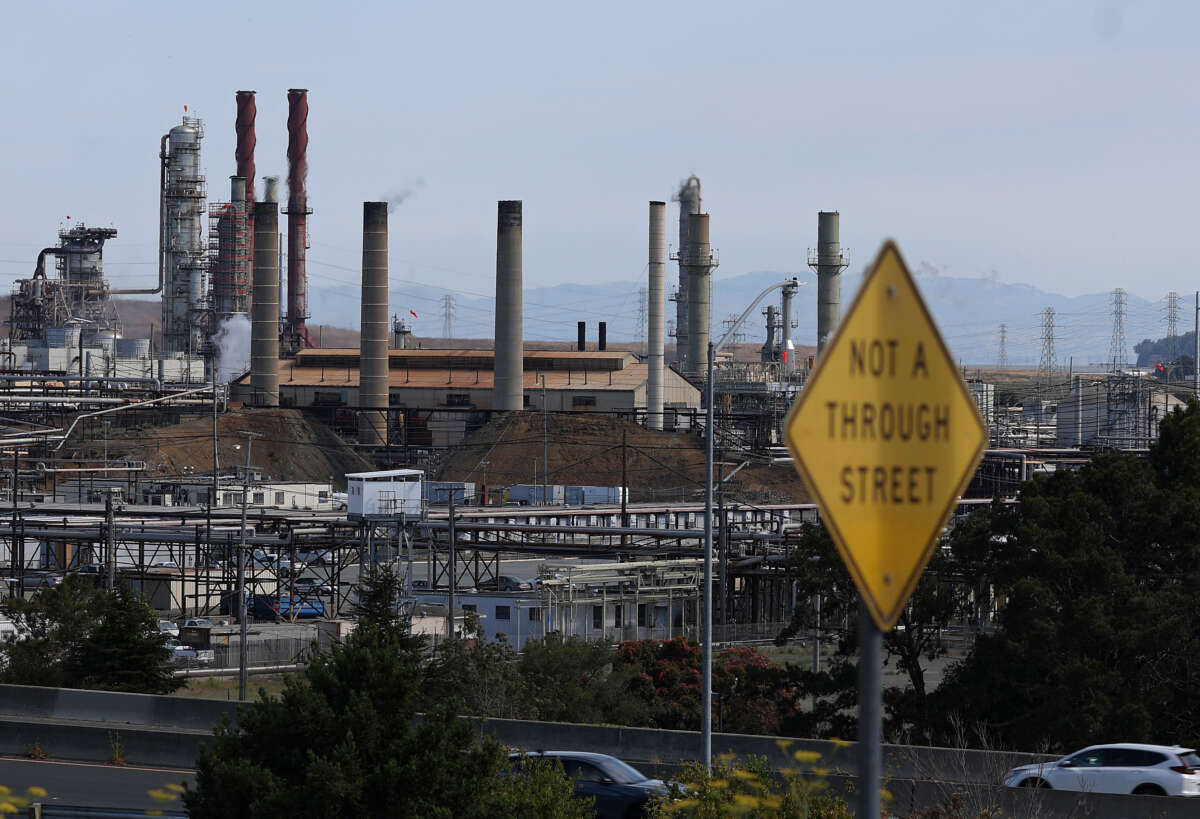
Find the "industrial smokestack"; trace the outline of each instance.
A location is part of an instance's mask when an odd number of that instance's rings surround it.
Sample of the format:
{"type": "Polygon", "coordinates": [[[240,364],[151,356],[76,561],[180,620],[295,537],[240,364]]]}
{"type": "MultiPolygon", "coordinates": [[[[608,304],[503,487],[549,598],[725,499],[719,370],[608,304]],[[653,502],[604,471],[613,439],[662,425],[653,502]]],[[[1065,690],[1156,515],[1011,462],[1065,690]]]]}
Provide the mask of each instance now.
{"type": "Polygon", "coordinates": [[[251,346],[251,380],[253,404],[264,407],[277,407],[279,403],[278,372],[279,351],[278,330],[279,306],[279,270],[278,205],[272,201],[254,203],[254,267],[253,271],[254,289],[252,311],[251,346]]]}
{"type": "Polygon", "coordinates": [[[263,201],[274,203],[278,203],[278,186],[279,178],[276,176],[267,176],[263,178],[264,186],[264,192],[263,201]]]}
{"type": "Polygon", "coordinates": [[[255,91],[237,91],[236,96],[237,111],[235,127],[236,131],[236,146],[235,150],[236,176],[246,179],[246,190],[245,199],[252,213],[255,200],[254,181],[256,177],[254,155],[256,143],[255,124],[256,112],[255,91]]]}
{"type": "Polygon", "coordinates": [[[501,411],[517,411],[523,409],[524,402],[523,379],[523,314],[522,201],[516,200],[498,202],[494,384],[493,395],[493,409],[501,411]]]}
{"type": "Polygon", "coordinates": [[[305,346],[311,346],[306,329],[307,310],[306,283],[307,215],[312,212],[308,209],[306,184],[308,135],[307,130],[308,105],[306,89],[290,89],[287,96],[289,105],[288,128],[289,139],[287,153],[289,165],[288,180],[289,195],[287,209],[288,221],[287,322],[291,335],[305,346]]]}
{"type": "Polygon", "coordinates": [[[649,206],[649,241],[648,326],[647,333],[648,345],[647,428],[659,430],[663,428],[664,324],[664,285],[666,256],[665,235],[666,206],[664,202],[650,201],[649,206]]]}
{"type": "Polygon", "coordinates": [[[798,287],[794,284],[789,284],[782,289],[781,300],[782,311],[781,324],[780,359],[784,373],[792,373],[796,367],[794,344],[792,340],[792,330],[793,326],[792,309],[793,299],[798,287]]]}
{"type": "Polygon", "coordinates": [[[577,324],[577,351],[586,351],[586,321],[579,321],[577,324]]]}
{"type": "Polygon", "coordinates": [[[840,247],[840,216],[838,212],[818,212],[818,240],[815,258],[810,254],[810,265],[817,273],[818,285],[817,346],[819,356],[840,321],[840,275],[848,263],[840,247]]]}
{"type": "Polygon", "coordinates": [[[380,447],[387,442],[387,413],[389,385],[388,322],[388,202],[363,202],[363,248],[360,338],[359,421],[359,444],[380,447]]]}
{"type": "Polygon", "coordinates": [[[766,316],[766,340],[761,350],[761,361],[764,363],[772,363],[775,359],[775,330],[778,323],[775,305],[768,305],[765,312],[766,316]]]}
{"type": "Polygon", "coordinates": [[[690,282],[686,264],[686,257],[689,240],[689,219],[694,214],[699,214],[702,208],[700,179],[693,175],[682,183],[675,198],[679,203],[679,240],[676,253],[679,263],[679,284],[675,295],[676,307],[676,322],[675,326],[676,350],[674,360],[682,372],[690,369],[686,365],[689,348],[689,292],[690,282]]]}
{"type": "MultiPolygon", "coordinates": [[[[255,91],[238,91],[235,96],[236,102],[236,119],[235,123],[236,141],[235,153],[236,175],[245,180],[245,191],[244,195],[246,222],[252,222],[254,214],[256,173],[254,157],[256,142],[255,126],[256,112],[255,91]]],[[[254,234],[253,225],[248,225],[246,244],[245,282],[246,286],[245,310],[249,312],[252,301],[253,262],[254,254],[254,234]]]]}
{"type": "Polygon", "coordinates": [[[685,250],[688,276],[688,352],[684,366],[686,372],[698,374],[705,371],[707,359],[707,350],[710,339],[711,287],[712,258],[708,214],[698,213],[689,216],[689,242],[685,250]]]}
{"type": "Polygon", "coordinates": [[[598,351],[605,351],[607,348],[607,322],[602,321],[598,323],[598,351]]]}

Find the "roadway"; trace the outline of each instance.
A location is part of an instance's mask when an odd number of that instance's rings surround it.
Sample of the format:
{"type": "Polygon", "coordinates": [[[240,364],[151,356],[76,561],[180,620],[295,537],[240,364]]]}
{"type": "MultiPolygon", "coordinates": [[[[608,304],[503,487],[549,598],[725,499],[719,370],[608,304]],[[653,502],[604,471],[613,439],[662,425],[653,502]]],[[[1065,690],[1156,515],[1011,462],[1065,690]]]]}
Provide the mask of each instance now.
{"type": "Polygon", "coordinates": [[[58,804],[76,807],[98,807],[139,810],[183,811],[182,800],[160,801],[150,796],[150,791],[169,790],[166,785],[194,782],[194,772],[189,770],[140,767],[118,767],[105,764],[0,758],[0,784],[10,789],[13,795],[26,795],[30,787],[44,788],[48,795],[38,800],[44,804],[58,804]]]}

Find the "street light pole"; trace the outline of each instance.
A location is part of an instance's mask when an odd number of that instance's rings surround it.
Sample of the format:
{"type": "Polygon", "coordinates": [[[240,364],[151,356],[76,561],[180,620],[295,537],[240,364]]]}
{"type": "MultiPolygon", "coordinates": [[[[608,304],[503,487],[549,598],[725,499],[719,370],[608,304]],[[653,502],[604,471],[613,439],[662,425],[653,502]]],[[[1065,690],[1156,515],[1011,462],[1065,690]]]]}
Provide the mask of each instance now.
{"type": "Polygon", "coordinates": [[[546,402],[547,398],[545,373],[541,373],[542,389],[542,409],[543,431],[543,462],[542,466],[543,478],[543,503],[549,506],[548,493],[548,432],[547,409],[546,402]]]}
{"type": "Polygon", "coordinates": [[[702,648],[703,656],[702,682],[702,752],[703,762],[707,770],[711,771],[712,759],[712,631],[713,527],[712,523],[713,503],[713,445],[714,431],[713,385],[715,348],[710,340],[707,349],[707,372],[705,388],[706,414],[705,443],[705,487],[704,564],[702,596],[703,605],[702,648]]]}
{"type": "Polygon", "coordinates": [[[240,540],[237,557],[237,581],[239,632],[239,700],[246,700],[248,677],[247,610],[245,588],[245,578],[246,562],[245,558],[246,540],[247,510],[252,441],[259,434],[246,431],[242,433],[246,438],[246,454],[243,479],[243,490],[241,514],[240,540]]]}
{"type": "Polygon", "coordinates": [[[449,538],[448,557],[448,596],[446,634],[448,640],[453,640],[456,636],[455,627],[456,536],[455,490],[451,487],[448,494],[448,534],[449,538]]]}

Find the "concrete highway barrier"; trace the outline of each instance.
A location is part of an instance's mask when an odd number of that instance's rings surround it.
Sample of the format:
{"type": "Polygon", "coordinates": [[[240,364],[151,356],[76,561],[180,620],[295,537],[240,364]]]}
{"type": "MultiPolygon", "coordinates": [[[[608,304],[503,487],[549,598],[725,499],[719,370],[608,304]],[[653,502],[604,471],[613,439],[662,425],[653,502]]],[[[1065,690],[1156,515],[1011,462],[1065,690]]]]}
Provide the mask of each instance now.
{"type": "MultiPolygon", "coordinates": [[[[233,720],[239,703],[181,697],[0,685],[0,756],[21,756],[40,753],[51,759],[108,762],[119,753],[128,764],[192,769],[201,744],[212,737],[212,726],[227,714],[233,720]]],[[[1003,772],[1016,765],[1055,757],[983,750],[884,745],[885,786],[893,796],[890,806],[897,813],[936,806],[957,797],[968,809],[966,815],[977,815],[982,807],[991,806],[1005,816],[1087,816],[1100,819],[1137,816],[1170,819],[1200,814],[1200,799],[1105,795],[1003,788],[998,785],[1003,772]]],[[[477,733],[493,737],[507,747],[529,750],[583,750],[609,754],[654,771],[672,773],[683,762],[700,758],[700,736],[698,732],[513,720],[470,718],[477,733]]],[[[775,767],[821,768],[834,790],[845,790],[853,784],[856,769],[852,743],[731,734],[713,734],[713,755],[732,754],[740,757],[763,756],[775,767]],[[800,749],[821,754],[817,763],[799,764],[791,755],[800,749]]]]}

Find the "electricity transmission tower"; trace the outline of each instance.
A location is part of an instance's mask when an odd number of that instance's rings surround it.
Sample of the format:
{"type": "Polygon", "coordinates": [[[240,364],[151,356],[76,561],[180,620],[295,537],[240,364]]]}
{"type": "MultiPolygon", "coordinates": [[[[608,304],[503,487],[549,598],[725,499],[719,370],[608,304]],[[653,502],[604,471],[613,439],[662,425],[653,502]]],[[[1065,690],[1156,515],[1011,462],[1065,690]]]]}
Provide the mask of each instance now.
{"type": "Polygon", "coordinates": [[[1111,372],[1119,372],[1127,368],[1128,363],[1124,324],[1126,303],[1126,292],[1121,288],[1116,288],[1112,294],[1112,307],[1113,323],[1112,338],[1110,347],[1111,372]]]}
{"type": "Polygon", "coordinates": [[[443,323],[442,338],[449,339],[453,338],[453,319],[455,307],[454,302],[454,296],[451,294],[447,294],[442,297],[443,315],[443,323]]]}
{"type": "Polygon", "coordinates": [[[1041,335],[1042,349],[1038,372],[1038,383],[1040,387],[1048,387],[1057,367],[1055,348],[1055,320],[1056,314],[1054,308],[1048,306],[1042,313],[1042,330],[1041,335]]]}
{"type": "Polygon", "coordinates": [[[1042,314],[1042,350],[1037,379],[1036,410],[1036,430],[1034,438],[1034,447],[1041,446],[1044,432],[1043,411],[1047,395],[1052,390],[1052,382],[1057,366],[1055,348],[1055,310],[1051,307],[1046,307],[1042,314]]]}
{"type": "Polygon", "coordinates": [[[1180,303],[1179,294],[1175,291],[1170,291],[1167,296],[1166,314],[1167,328],[1166,336],[1167,356],[1169,362],[1174,362],[1178,360],[1180,353],[1180,347],[1178,333],[1178,318],[1180,303]]]}
{"type": "Polygon", "coordinates": [[[997,365],[998,369],[1004,370],[1008,368],[1009,364],[1007,350],[1007,324],[1001,324],[999,330],[999,341],[998,360],[997,365]]]}

